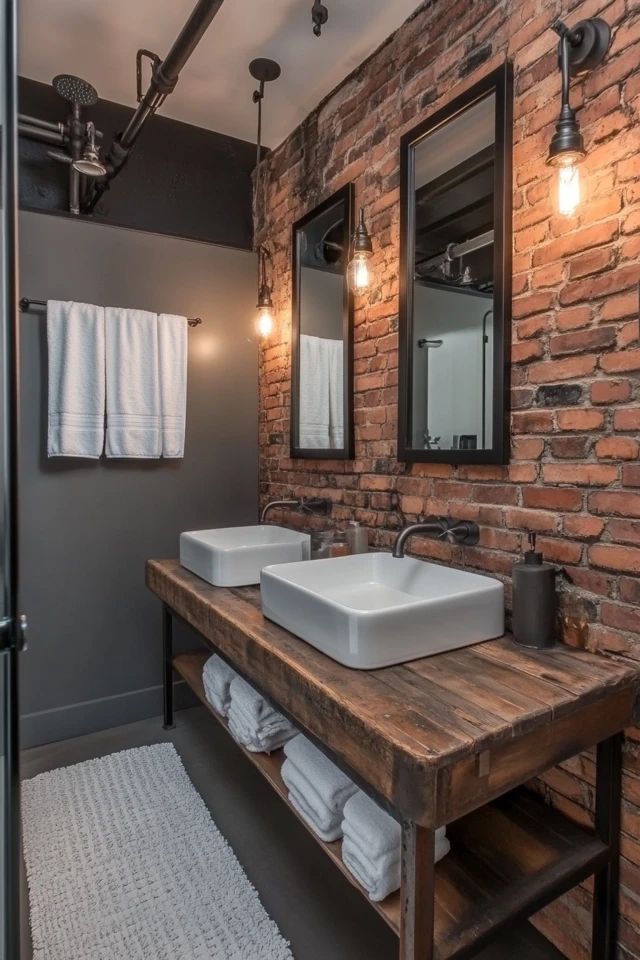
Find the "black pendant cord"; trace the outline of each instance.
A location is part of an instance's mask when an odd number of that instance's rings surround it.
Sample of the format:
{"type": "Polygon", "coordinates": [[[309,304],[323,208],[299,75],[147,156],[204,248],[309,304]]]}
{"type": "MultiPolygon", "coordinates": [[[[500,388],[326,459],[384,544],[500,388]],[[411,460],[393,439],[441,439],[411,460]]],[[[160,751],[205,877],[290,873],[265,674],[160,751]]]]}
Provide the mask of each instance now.
{"type": "Polygon", "coordinates": [[[254,91],[253,100],[257,103],[258,113],[256,147],[256,157],[254,191],[254,237],[253,246],[258,255],[258,287],[261,289],[263,273],[263,264],[261,252],[261,247],[258,241],[258,228],[262,226],[259,204],[261,180],[261,155],[262,147],[261,143],[262,131],[262,103],[264,96],[264,81],[260,81],[260,85],[259,90],[254,91]]]}
{"type": "Polygon", "coordinates": [[[262,170],[262,108],[266,83],[275,80],[280,76],[281,70],[280,65],[275,61],[265,58],[255,58],[249,65],[249,71],[252,77],[260,82],[258,89],[254,90],[252,98],[258,109],[256,147],[256,160],[254,178],[253,209],[254,230],[253,235],[253,249],[257,253],[258,289],[258,302],[264,300],[264,305],[270,305],[270,292],[267,288],[265,258],[268,254],[263,245],[258,241],[259,227],[263,227],[266,214],[266,183],[262,170]],[[261,199],[264,203],[261,210],[261,199]]]}

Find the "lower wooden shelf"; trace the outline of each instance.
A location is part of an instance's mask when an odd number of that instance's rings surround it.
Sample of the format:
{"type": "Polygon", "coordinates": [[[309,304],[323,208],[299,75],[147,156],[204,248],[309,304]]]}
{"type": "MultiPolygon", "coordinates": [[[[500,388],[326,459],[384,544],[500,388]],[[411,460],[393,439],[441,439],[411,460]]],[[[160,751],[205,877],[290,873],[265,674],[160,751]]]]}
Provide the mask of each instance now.
{"type": "MultiPolygon", "coordinates": [[[[451,851],[436,867],[435,912],[436,960],[458,960],[471,956],[512,920],[527,917],[603,866],[608,856],[608,847],[595,836],[547,806],[526,790],[518,790],[448,826],[451,851]]],[[[350,883],[369,899],[366,891],[359,885],[342,860],[340,841],[325,843],[315,835],[290,804],[280,770],[284,757],[282,749],[269,755],[252,753],[238,745],[247,758],[258,769],[350,883]]],[[[216,713],[206,699],[202,681],[202,668],[210,653],[178,654],[173,661],[174,668],[221,725],[227,728],[226,720],[216,713]]],[[[370,903],[397,934],[400,928],[401,899],[398,891],[381,903],[370,903]]]]}

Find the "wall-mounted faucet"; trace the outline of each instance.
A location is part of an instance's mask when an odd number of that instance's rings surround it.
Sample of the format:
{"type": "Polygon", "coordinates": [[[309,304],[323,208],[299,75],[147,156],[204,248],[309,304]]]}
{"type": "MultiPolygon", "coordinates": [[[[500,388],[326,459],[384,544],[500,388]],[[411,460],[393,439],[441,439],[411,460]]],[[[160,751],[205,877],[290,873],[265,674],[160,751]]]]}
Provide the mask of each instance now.
{"type": "Polygon", "coordinates": [[[329,516],[332,508],[332,504],[330,500],[326,498],[293,498],[291,499],[274,500],[267,503],[261,512],[260,523],[265,523],[268,513],[272,510],[277,508],[286,507],[299,510],[308,515],[329,516]]]}
{"type": "Polygon", "coordinates": [[[478,543],[479,537],[479,528],[474,522],[456,520],[452,518],[433,518],[435,519],[418,522],[405,527],[398,535],[393,546],[392,555],[396,558],[403,558],[407,542],[413,535],[421,534],[432,538],[446,540],[451,543],[462,545],[474,545],[478,543]]]}

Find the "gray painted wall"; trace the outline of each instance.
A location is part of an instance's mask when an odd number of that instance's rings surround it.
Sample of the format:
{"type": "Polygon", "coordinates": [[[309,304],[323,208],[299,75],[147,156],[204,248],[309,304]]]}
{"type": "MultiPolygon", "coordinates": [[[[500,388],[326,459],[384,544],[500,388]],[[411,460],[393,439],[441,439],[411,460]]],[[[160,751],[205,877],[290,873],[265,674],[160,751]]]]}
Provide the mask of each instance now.
{"type": "MultiPolygon", "coordinates": [[[[250,338],[255,307],[255,261],[248,252],[40,214],[24,213],[20,217],[21,295],[41,299],[68,299],[201,316],[204,324],[190,331],[186,451],[184,461],[107,461],[47,460],[46,453],[47,352],[44,312],[22,314],[21,607],[30,617],[30,648],[21,658],[21,701],[23,745],[42,743],[158,714],[161,706],[160,605],[144,587],[145,558],[177,556],[180,531],[255,521],[257,506],[257,346],[250,338]]],[[[177,638],[181,645],[197,642],[184,628],[177,638]]]]}

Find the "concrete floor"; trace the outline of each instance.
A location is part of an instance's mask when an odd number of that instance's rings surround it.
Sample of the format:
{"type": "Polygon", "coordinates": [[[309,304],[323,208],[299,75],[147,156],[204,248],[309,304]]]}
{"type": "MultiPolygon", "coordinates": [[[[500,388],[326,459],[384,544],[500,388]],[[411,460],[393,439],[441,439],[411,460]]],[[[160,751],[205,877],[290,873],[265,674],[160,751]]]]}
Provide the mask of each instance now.
{"type": "MultiPolygon", "coordinates": [[[[205,801],[219,829],[229,841],[268,911],[291,946],[297,960],[397,960],[397,939],[359,893],[337,871],[252,765],[242,756],[226,733],[214,722],[202,706],[176,713],[176,729],[165,733],[158,718],[24,751],[22,759],[22,776],[26,779],[44,771],[103,756],[117,751],[163,741],[173,742],[194,784],[205,801]]],[[[479,960],[561,960],[561,955],[526,924],[510,933],[498,944],[477,955],[479,960]]],[[[22,914],[23,944],[20,960],[32,960],[28,920],[26,886],[23,882],[24,902],[22,914]]]]}

